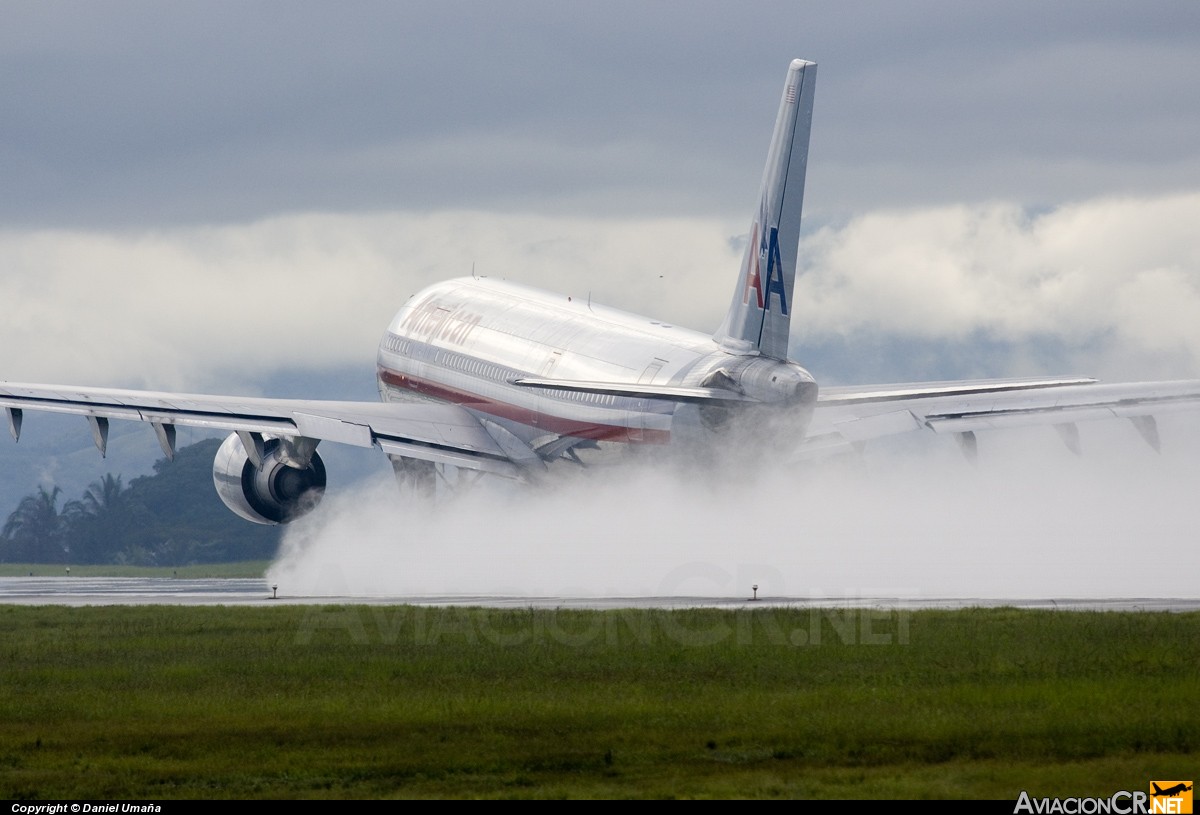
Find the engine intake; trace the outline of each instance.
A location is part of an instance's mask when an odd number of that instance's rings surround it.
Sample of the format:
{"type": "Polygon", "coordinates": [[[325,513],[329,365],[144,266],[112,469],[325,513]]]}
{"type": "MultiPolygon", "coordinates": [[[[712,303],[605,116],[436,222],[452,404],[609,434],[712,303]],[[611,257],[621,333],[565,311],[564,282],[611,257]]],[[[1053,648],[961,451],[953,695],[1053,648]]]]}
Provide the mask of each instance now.
{"type": "Polygon", "coordinates": [[[229,509],[244,519],[257,523],[271,525],[289,522],[310,512],[320,501],[326,485],[326,471],[322,460],[314,449],[306,467],[300,468],[288,463],[283,439],[267,438],[263,447],[262,466],[256,468],[236,432],[227,438],[217,452],[213,466],[214,485],[221,500],[229,509]]]}

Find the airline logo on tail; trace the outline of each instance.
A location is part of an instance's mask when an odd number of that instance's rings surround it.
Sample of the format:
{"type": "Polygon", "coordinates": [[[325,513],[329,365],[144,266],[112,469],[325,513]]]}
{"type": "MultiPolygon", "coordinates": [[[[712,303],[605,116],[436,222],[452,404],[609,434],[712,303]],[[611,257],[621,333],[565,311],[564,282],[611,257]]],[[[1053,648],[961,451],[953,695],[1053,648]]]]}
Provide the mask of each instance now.
{"type": "MultiPolygon", "coordinates": [[[[751,289],[755,292],[758,308],[770,312],[770,294],[775,293],[779,296],[780,312],[785,317],[788,313],[788,308],[778,241],[778,227],[771,227],[768,234],[764,234],[759,242],[759,253],[751,258],[750,265],[743,294],[743,305],[749,305],[751,289]],[[766,291],[764,295],[760,270],[764,259],[766,263],[766,291]]],[[[752,237],[752,242],[758,239],[759,224],[756,220],[752,237]]]]}

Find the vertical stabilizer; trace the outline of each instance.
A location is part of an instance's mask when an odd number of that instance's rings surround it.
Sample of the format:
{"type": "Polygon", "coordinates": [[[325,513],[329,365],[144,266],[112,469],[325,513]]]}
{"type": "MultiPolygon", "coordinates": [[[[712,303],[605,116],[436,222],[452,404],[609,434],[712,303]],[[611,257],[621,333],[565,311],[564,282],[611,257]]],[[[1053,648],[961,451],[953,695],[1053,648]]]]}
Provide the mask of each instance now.
{"type": "Polygon", "coordinates": [[[817,66],[812,62],[793,60],[789,68],[761,185],[759,205],[752,224],[749,241],[732,301],[725,319],[714,338],[725,350],[737,354],[757,354],[782,360],[787,358],[801,216],[817,66]]]}

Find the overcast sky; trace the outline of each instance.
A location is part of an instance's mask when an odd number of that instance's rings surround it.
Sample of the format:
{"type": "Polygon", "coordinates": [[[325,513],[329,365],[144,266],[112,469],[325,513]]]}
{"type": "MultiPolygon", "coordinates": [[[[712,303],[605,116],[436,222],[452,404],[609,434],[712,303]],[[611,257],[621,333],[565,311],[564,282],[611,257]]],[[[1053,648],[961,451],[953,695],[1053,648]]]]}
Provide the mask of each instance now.
{"type": "Polygon", "coordinates": [[[312,379],[357,367],[369,387],[375,345],[392,312],[426,283],[472,271],[581,293],[707,331],[718,323],[730,294],[788,61],[799,56],[819,63],[793,353],[825,382],[1060,373],[1132,378],[1200,376],[1200,4],[1191,1],[1132,4],[1085,2],[571,2],[2,2],[0,10],[0,301],[8,307],[0,333],[0,379],[270,392],[283,368],[312,379]]]}

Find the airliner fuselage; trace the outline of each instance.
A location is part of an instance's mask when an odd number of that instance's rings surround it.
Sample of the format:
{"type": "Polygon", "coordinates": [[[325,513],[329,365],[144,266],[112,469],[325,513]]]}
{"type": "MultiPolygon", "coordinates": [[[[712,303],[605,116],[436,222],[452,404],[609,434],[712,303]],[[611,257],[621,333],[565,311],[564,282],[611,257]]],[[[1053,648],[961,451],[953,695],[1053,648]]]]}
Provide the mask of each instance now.
{"type": "Polygon", "coordinates": [[[801,419],[817,397],[813,376],[794,362],[726,352],[711,336],[568,296],[554,294],[500,280],[463,278],[436,284],[413,296],[393,319],[378,349],[378,379],[381,396],[387,401],[437,400],[456,403],[497,422],[534,449],[561,439],[598,442],[665,443],[678,433],[718,429],[730,407],[788,403],[794,418],[801,419]]]}

